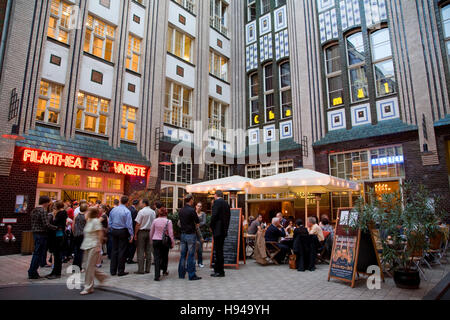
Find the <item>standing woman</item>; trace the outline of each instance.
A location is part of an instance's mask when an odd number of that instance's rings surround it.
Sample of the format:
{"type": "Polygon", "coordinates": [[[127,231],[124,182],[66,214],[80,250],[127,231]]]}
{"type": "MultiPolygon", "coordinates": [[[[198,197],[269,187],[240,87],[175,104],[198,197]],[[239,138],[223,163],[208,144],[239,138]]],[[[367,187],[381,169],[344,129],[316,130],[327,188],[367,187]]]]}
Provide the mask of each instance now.
{"type": "Polygon", "coordinates": [[[167,218],[167,210],[163,207],[158,210],[159,214],[158,218],[155,219],[152,224],[150,233],[150,237],[153,241],[154,254],[155,266],[155,274],[154,281],[160,281],[160,274],[162,269],[164,277],[168,275],[168,259],[169,249],[174,247],[174,241],[173,228],[172,221],[167,218]],[[162,240],[164,235],[168,235],[170,238],[170,242],[171,242],[169,246],[165,245],[162,240]]]}
{"type": "Polygon", "coordinates": [[[202,203],[198,202],[196,206],[196,212],[200,222],[198,226],[197,227],[197,242],[198,246],[197,253],[198,266],[202,268],[204,267],[203,262],[203,255],[202,257],[203,249],[203,244],[204,240],[203,235],[201,229],[205,224],[206,226],[206,216],[205,212],[202,211],[202,203]]]}
{"type": "Polygon", "coordinates": [[[75,217],[73,235],[74,233],[74,250],[75,252],[74,257],[73,264],[79,267],[82,272],[82,268],[83,252],[81,247],[83,240],[83,233],[86,223],[86,219],[85,215],[88,208],[88,203],[82,203],[79,208],[80,208],[80,213],[75,217]]]}
{"type": "Polygon", "coordinates": [[[64,247],[65,230],[66,226],[67,214],[66,210],[64,208],[64,202],[60,200],[56,202],[54,207],[56,212],[52,224],[56,226],[57,230],[55,231],[53,241],[53,261],[54,265],[53,270],[47,277],[49,279],[56,279],[61,277],[62,263],[62,254],[64,247]]]}
{"type": "Polygon", "coordinates": [[[103,227],[98,217],[99,213],[98,209],[95,206],[88,209],[86,216],[86,224],[84,228],[84,236],[81,249],[85,251],[86,261],[85,284],[84,290],[79,294],[84,295],[91,294],[94,290],[94,278],[96,278],[102,283],[107,277],[107,275],[97,269],[96,264],[100,255],[102,242],[104,236],[103,227]]]}

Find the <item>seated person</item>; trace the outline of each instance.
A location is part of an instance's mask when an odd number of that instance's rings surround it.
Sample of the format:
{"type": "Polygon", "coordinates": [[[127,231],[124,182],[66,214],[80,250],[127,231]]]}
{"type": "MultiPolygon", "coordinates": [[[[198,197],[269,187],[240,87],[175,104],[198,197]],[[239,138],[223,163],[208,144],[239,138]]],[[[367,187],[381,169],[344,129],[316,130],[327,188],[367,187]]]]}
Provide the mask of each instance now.
{"type": "Polygon", "coordinates": [[[286,228],[285,229],[286,234],[290,236],[293,236],[295,227],[294,222],[291,220],[289,220],[289,222],[286,228]]]}
{"type": "Polygon", "coordinates": [[[286,234],[280,223],[280,221],[277,217],[272,219],[272,224],[268,227],[265,233],[265,241],[268,242],[277,242],[276,246],[281,250],[275,257],[276,261],[281,264],[285,259],[286,255],[290,252],[289,246],[285,245],[286,244],[279,243],[279,239],[286,236],[286,234]]]}
{"type": "Polygon", "coordinates": [[[288,220],[284,218],[283,214],[280,212],[279,211],[276,215],[276,218],[278,218],[282,227],[285,228],[286,228],[288,224],[288,220]]]}
{"type": "Polygon", "coordinates": [[[310,235],[316,235],[320,243],[321,241],[321,244],[324,240],[324,237],[322,229],[319,226],[316,222],[316,218],[314,217],[308,217],[307,223],[308,229],[310,235]]]}
{"type": "Polygon", "coordinates": [[[252,234],[253,235],[257,233],[258,229],[261,225],[263,218],[261,214],[259,214],[257,218],[251,223],[247,231],[248,234],[252,234]]]}
{"type": "Polygon", "coordinates": [[[322,215],[321,217],[321,221],[319,225],[323,231],[331,232],[330,233],[330,234],[333,239],[334,229],[329,223],[329,220],[327,215],[322,215]]]}

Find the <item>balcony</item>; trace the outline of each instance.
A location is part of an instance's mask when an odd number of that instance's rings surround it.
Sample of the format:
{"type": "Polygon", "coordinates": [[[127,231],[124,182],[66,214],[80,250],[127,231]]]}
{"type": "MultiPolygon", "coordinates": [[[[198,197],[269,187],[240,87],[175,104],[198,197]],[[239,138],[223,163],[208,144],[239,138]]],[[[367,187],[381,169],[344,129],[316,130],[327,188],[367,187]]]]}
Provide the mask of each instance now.
{"type": "Polygon", "coordinates": [[[222,18],[218,16],[213,16],[215,17],[210,17],[210,26],[225,36],[229,37],[228,36],[228,28],[224,25],[223,24],[223,20],[222,18]]]}

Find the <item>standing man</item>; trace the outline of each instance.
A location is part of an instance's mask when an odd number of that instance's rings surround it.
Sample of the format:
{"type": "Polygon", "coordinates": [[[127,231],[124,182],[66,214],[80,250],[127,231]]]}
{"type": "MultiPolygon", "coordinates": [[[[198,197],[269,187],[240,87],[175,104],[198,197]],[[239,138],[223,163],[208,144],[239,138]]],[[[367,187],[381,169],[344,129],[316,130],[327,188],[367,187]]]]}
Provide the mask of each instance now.
{"type": "MultiPolygon", "coordinates": [[[[135,255],[136,251],[136,244],[134,240],[134,236],[135,232],[133,232],[133,240],[128,246],[127,264],[134,264],[136,263],[133,259],[135,255]]],[[[136,219],[138,212],[137,208],[135,208],[139,205],[139,201],[140,200],[136,199],[132,201],[132,206],[128,207],[131,213],[133,225],[133,230],[137,229],[136,228],[136,219]]]]}
{"type": "Polygon", "coordinates": [[[33,234],[34,242],[34,250],[32,258],[28,272],[28,279],[39,279],[40,277],[37,271],[38,270],[40,261],[45,260],[46,251],[48,238],[48,231],[57,229],[57,227],[49,223],[47,211],[48,207],[50,204],[50,198],[47,196],[41,196],[39,199],[39,205],[31,211],[31,226],[33,234]]]}
{"type": "Polygon", "coordinates": [[[150,208],[150,201],[147,199],[142,199],[140,203],[141,210],[137,213],[134,240],[136,241],[137,249],[137,257],[138,269],[137,274],[144,274],[144,261],[145,263],[145,273],[150,273],[152,259],[151,254],[152,256],[152,243],[150,237],[150,232],[151,226],[156,217],[155,211],[150,208]]]}
{"type": "Polygon", "coordinates": [[[123,276],[129,274],[125,270],[125,266],[128,243],[133,242],[133,233],[132,218],[130,210],[126,206],[129,199],[127,196],[122,196],[120,202],[121,204],[111,210],[109,218],[109,227],[111,228],[112,242],[112,251],[110,269],[111,276],[118,274],[118,276],[123,276]]]}
{"type": "Polygon", "coordinates": [[[184,280],[186,272],[186,255],[188,255],[187,262],[187,271],[189,276],[189,280],[200,280],[201,278],[196,275],[195,262],[195,253],[197,237],[196,228],[200,222],[194,207],[194,200],[192,195],[188,194],[185,199],[185,207],[180,210],[179,217],[181,232],[181,241],[180,239],[181,254],[178,269],[179,278],[184,280]]]}
{"type": "Polygon", "coordinates": [[[210,225],[212,231],[214,242],[214,248],[216,255],[214,266],[214,273],[211,274],[212,277],[225,277],[224,266],[224,254],[223,249],[224,245],[224,241],[227,236],[230,218],[230,208],[227,202],[223,198],[223,193],[221,190],[217,190],[214,197],[215,199],[212,209],[212,215],[210,225]]]}

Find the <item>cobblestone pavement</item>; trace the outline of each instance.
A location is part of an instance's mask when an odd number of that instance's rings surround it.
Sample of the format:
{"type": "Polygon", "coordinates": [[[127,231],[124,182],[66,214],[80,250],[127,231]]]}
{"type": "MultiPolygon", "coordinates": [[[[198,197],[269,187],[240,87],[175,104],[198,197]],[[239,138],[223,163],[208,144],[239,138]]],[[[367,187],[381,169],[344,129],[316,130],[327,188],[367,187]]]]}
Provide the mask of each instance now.
{"type": "MultiPolygon", "coordinates": [[[[388,277],[379,290],[368,290],[365,280],[360,280],[352,290],[349,285],[337,280],[327,281],[328,265],[319,264],[316,271],[299,272],[292,270],[286,265],[277,265],[261,266],[251,259],[247,260],[247,264],[241,264],[239,270],[233,269],[226,269],[226,278],[211,278],[209,264],[201,269],[197,268],[197,274],[204,279],[197,281],[190,281],[178,279],[177,271],[179,251],[171,250],[169,265],[169,276],[158,282],[153,281],[153,266],[150,274],[140,275],[132,274],[138,269],[136,264],[126,265],[126,269],[130,274],[122,277],[112,276],[105,282],[105,286],[128,290],[162,299],[213,300],[224,300],[233,299],[242,300],[263,299],[314,300],[329,299],[333,300],[364,299],[386,299],[390,300],[405,299],[422,299],[450,270],[450,264],[435,265],[431,270],[425,267],[426,281],[422,280],[419,290],[407,290],[396,288],[392,278],[388,277]],[[271,289],[267,290],[268,285],[271,289]]],[[[0,257],[0,285],[35,283],[66,283],[67,275],[57,280],[27,280],[27,272],[32,256],[10,255],[0,257]]],[[[109,273],[109,260],[106,258],[102,267],[103,271],[109,273]]],[[[51,272],[50,268],[39,269],[41,277],[51,272]]],[[[204,258],[209,257],[209,252],[205,251],[204,258]]],[[[64,264],[63,271],[67,268],[71,264],[64,264]]]]}

